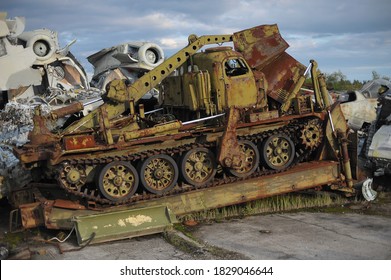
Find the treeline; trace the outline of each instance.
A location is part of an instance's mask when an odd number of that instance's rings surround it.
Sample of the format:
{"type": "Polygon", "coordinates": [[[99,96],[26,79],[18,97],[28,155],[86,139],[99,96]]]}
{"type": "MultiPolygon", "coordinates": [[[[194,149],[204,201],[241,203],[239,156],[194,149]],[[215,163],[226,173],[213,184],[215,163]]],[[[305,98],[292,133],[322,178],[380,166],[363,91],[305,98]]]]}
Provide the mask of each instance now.
{"type": "MultiPolygon", "coordinates": [[[[357,90],[361,89],[364,84],[369,81],[363,81],[355,80],[351,81],[347,79],[346,75],[344,75],[340,70],[329,74],[325,74],[326,82],[327,86],[329,90],[340,91],[350,91],[357,90]]],[[[376,71],[372,71],[372,80],[383,78],[381,79],[391,80],[391,78],[387,76],[380,76],[376,71]]]]}
{"type": "MultiPolygon", "coordinates": [[[[325,74],[326,81],[327,85],[328,88],[337,91],[346,91],[357,90],[361,89],[364,84],[369,81],[361,81],[355,80],[351,81],[347,79],[345,75],[339,70],[330,74],[325,74]]],[[[380,76],[376,71],[372,71],[372,80],[381,78],[383,79],[390,80],[390,77],[386,76],[380,76]]]]}

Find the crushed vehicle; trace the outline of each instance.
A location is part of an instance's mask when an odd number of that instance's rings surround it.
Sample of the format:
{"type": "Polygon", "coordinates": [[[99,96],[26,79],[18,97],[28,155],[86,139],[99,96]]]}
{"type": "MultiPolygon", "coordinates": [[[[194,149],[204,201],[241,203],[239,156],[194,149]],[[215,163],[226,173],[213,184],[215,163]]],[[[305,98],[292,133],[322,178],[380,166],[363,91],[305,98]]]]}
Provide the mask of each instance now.
{"type": "Polygon", "coordinates": [[[91,81],[91,84],[96,87],[101,89],[105,89],[107,84],[114,79],[127,79],[131,82],[133,82],[148,71],[161,64],[164,60],[164,53],[160,46],[156,44],[148,42],[127,42],[119,45],[104,49],[87,57],[88,61],[94,66],[94,74],[91,81]]]}
{"type": "Polygon", "coordinates": [[[355,130],[363,130],[367,129],[372,122],[376,119],[376,113],[375,109],[377,105],[377,97],[367,97],[360,91],[347,91],[349,92],[339,94],[337,100],[337,101],[341,103],[341,107],[349,126],[350,127],[355,130]]]}
{"type": "Polygon", "coordinates": [[[371,187],[374,183],[373,177],[377,177],[391,174],[391,130],[389,125],[391,105],[390,104],[390,92],[391,82],[385,79],[375,79],[364,84],[362,88],[358,91],[353,91],[339,94],[337,101],[341,102],[341,107],[350,127],[358,132],[357,147],[357,153],[362,163],[362,176],[368,177],[363,181],[362,188],[362,194],[366,200],[371,201],[377,197],[377,192],[371,187]]]}
{"type": "Polygon", "coordinates": [[[344,114],[349,126],[350,127],[355,130],[362,130],[364,133],[376,118],[376,114],[377,100],[387,89],[391,87],[391,82],[387,80],[383,79],[375,79],[364,84],[360,90],[354,91],[350,91],[343,93],[337,94],[336,101],[340,102],[344,114]]]}
{"type": "MultiPolygon", "coordinates": [[[[119,45],[104,49],[87,57],[88,61],[94,66],[94,74],[91,80],[91,85],[105,91],[109,82],[116,79],[123,79],[128,81],[128,83],[132,83],[140,77],[155,67],[161,64],[164,60],[164,52],[160,46],[151,42],[128,42],[119,45]]],[[[157,89],[153,88],[142,97],[139,101],[139,103],[143,103],[146,109],[153,109],[155,105],[157,105],[159,93],[157,89]]]]}
{"type": "Polygon", "coordinates": [[[378,101],[378,105],[376,108],[376,119],[374,120],[369,128],[366,144],[366,156],[368,160],[367,166],[374,170],[374,176],[391,175],[391,91],[389,87],[383,85],[378,101]]]}
{"type": "Polygon", "coordinates": [[[358,154],[367,161],[365,165],[369,170],[373,172],[375,176],[381,176],[385,174],[390,174],[390,164],[391,156],[390,152],[391,148],[391,142],[389,126],[391,105],[390,104],[390,94],[391,82],[385,79],[375,79],[364,84],[362,88],[358,91],[353,91],[339,94],[337,99],[341,104],[342,110],[348,122],[349,127],[358,131],[359,140],[358,143],[358,154]]]}
{"type": "Polygon", "coordinates": [[[26,169],[33,171],[35,181],[28,189],[13,193],[11,199],[17,207],[10,221],[20,218],[24,229],[44,225],[49,228],[77,228],[78,240],[82,243],[93,238],[97,240],[111,240],[123,235],[129,236],[129,231],[136,235],[154,232],[171,223],[177,215],[235,204],[274,195],[311,188],[330,188],[350,195],[354,193],[355,157],[349,146],[351,134],[339,104],[330,104],[326,83],[314,60],[306,67],[285,52],[289,44],[281,37],[276,24],[258,26],[231,34],[198,36],[190,35],[186,46],[131,83],[124,79],[112,80],[108,85],[104,103],[87,115],[54,132],[48,125],[51,118],[42,113],[42,107],[36,107],[33,118],[34,126],[29,135],[29,143],[13,149],[15,154],[26,169]],[[139,102],[142,96],[159,86],[159,108],[149,111],[139,102]],[[301,90],[309,72],[312,79],[314,96],[301,90]],[[199,51],[205,46],[218,44],[204,50],[199,51]],[[156,227],[150,228],[152,221],[157,222],[156,227]],[[233,42],[233,47],[220,45],[233,42]]]}

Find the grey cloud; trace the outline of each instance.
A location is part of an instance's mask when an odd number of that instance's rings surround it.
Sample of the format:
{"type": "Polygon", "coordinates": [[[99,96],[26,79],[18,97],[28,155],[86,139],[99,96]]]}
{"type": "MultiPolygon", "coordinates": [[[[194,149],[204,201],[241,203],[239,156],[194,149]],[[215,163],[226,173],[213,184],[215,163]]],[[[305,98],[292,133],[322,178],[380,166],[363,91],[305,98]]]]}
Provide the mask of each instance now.
{"type": "MultiPolygon", "coordinates": [[[[391,53],[384,51],[390,48],[390,42],[385,39],[390,38],[391,24],[389,13],[391,9],[391,0],[332,0],[328,1],[310,0],[232,0],[212,1],[208,0],[188,1],[183,0],[147,1],[105,1],[99,0],[89,1],[64,0],[59,2],[47,0],[14,0],[0,2],[0,10],[7,11],[10,17],[25,16],[28,30],[45,27],[59,32],[60,45],[64,45],[74,38],[79,40],[71,49],[84,65],[89,63],[84,60],[84,54],[91,54],[103,48],[128,41],[152,41],[158,43],[163,39],[182,40],[192,33],[199,35],[232,32],[261,24],[277,23],[283,36],[292,47],[288,51],[306,62],[307,57],[316,59],[328,67],[356,65],[360,60],[361,66],[370,65],[382,67],[391,60],[391,53]],[[368,52],[367,58],[362,55],[368,52]]],[[[387,71],[391,72],[391,65],[388,65],[387,71]]],[[[169,55],[174,50],[167,50],[169,55]]]]}

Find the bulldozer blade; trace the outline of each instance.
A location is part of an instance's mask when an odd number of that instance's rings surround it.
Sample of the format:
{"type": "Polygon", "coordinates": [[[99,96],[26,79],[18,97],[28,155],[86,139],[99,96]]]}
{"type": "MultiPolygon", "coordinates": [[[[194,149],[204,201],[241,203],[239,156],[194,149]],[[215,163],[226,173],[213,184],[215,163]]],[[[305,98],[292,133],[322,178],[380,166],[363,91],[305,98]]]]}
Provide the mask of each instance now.
{"type": "Polygon", "coordinates": [[[131,210],[114,211],[110,212],[94,214],[79,216],[75,216],[73,219],[75,226],[78,243],[80,246],[86,244],[99,243],[141,236],[163,232],[171,227],[175,223],[177,223],[177,219],[166,206],[159,206],[157,207],[150,207],[131,210]]]}

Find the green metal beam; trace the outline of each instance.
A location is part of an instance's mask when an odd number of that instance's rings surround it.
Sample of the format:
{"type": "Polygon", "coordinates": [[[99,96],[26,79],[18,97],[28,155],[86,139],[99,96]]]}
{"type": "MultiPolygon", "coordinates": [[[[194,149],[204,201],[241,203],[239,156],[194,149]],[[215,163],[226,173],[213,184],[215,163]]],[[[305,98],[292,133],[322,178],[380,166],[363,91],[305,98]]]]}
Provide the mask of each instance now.
{"type": "Polygon", "coordinates": [[[303,163],[283,173],[242,181],[238,183],[231,183],[206,189],[202,189],[174,196],[166,197],[145,201],[140,201],[131,205],[114,207],[107,208],[103,211],[83,210],[76,210],[53,207],[50,211],[46,211],[45,225],[50,225],[50,228],[71,229],[74,225],[73,220],[78,220],[80,216],[91,215],[104,215],[107,213],[113,213],[112,217],[116,217],[117,212],[132,210],[136,210],[142,212],[149,207],[167,207],[175,215],[181,215],[231,205],[242,203],[276,195],[303,190],[333,183],[338,183],[339,179],[339,163],[334,161],[320,161],[316,162],[303,163]]]}
{"type": "Polygon", "coordinates": [[[156,207],[151,207],[111,212],[88,214],[74,217],[73,221],[75,224],[77,239],[80,246],[87,242],[91,244],[129,238],[162,232],[171,227],[173,223],[177,223],[176,217],[170,211],[166,206],[158,206],[156,207]]]}

